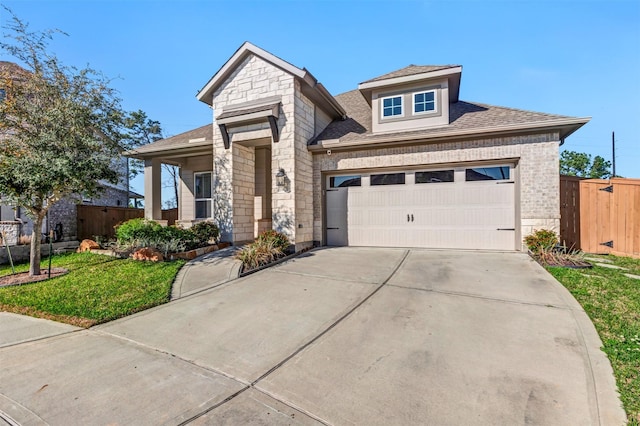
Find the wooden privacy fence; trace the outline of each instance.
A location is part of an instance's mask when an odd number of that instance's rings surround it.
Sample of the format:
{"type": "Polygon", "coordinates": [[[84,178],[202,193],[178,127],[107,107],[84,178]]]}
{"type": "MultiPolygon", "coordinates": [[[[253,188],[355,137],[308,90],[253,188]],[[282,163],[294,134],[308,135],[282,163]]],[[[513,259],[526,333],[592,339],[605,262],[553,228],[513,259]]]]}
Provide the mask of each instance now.
{"type": "Polygon", "coordinates": [[[570,176],[560,176],[560,194],[561,216],[560,236],[562,244],[590,253],[640,256],[640,179],[613,178],[608,180],[592,179],[582,179],[570,176]]]}
{"type": "MultiPolygon", "coordinates": [[[[144,209],[120,207],[110,207],[87,205],[77,205],[77,232],[79,240],[88,239],[93,239],[97,236],[107,239],[115,237],[114,225],[135,218],[144,217],[144,209]]],[[[162,219],[167,220],[169,225],[173,225],[177,219],[178,215],[178,209],[162,210],[162,219]]]]}

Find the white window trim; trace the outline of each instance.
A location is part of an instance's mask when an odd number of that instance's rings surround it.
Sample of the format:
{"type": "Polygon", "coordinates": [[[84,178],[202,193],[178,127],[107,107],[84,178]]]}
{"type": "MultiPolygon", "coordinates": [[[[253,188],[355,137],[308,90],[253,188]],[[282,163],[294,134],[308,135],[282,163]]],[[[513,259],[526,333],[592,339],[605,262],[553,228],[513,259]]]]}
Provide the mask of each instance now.
{"type": "Polygon", "coordinates": [[[194,218],[199,220],[200,219],[209,219],[213,218],[213,171],[202,171],[200,172],[194,172],[193,175],[194,206],[194,218]],[[211,184],[211,198],[196,198],[196,180],[198,175],[202,175],[205,174],[210,174],[211,184]],[[211,216],[204,218],[200,218],[196,217],[197,215],[197,201],[210,201],[211,205],[211,216]]]}
{"type": "Polygon", "coordinates": [[[404,117],[405,113],[404,104],[404,97],[401,93],[400,95],[395,95],[387,96],[379,98],[380,114],[381,120],[387,120],[402,117],[404,117]],[[384,100],[387,99],[391,99],[394,98],[400,98],[401,102],[400,103],[401,113],[400,115],[396,115],[384,116],[384,100]]]}
{"type": "Polygon", "coordinates": [[[422,91],[414,92],[411,94],[412,102],[412,109],[413,115],[423,115],[437,113],[438,111],[438,100],[437,91],[436,89],[432,89],[430,90],[426,90],[422,91]],[[433,93],[434,95],[434,110],[418,112],[415,111],[416,102],[415,101],[415,96],[418,94],[425,94],[428,93],[433,93]]]}

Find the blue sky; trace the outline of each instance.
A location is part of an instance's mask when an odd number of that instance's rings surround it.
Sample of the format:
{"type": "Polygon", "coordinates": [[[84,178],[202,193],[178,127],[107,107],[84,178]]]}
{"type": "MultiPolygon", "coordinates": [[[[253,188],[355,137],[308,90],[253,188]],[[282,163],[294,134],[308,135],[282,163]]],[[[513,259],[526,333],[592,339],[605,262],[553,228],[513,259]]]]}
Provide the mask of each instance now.
{"type": "MultiPolygon", "coordinates": [[[[160,121],[167,137],[209,123],[212,118],[208,106],[195,100],[196,93],[246,39],[299,67],[308,68],[334,95],[357,87],[357,83],[411,64],[462,64],[461,100],[581,117],[592,116],[592,121],[566,140],[564,148],[602,156],[611,161],[611,131],[616,131],[616,172],[624,177],[640,177],[640,0],[527,1],[327,1],[215,1],[209,0],[157,1],[144,0],[114,1],[64,1],[0,0],[34,29],[59,28],[70,35],[57,37],[50,47],[67,65],[90,66],[112,77],[127,109],[143,109],[151,118],[160,121]]],[[[133,189],[142,190],[142,181],[137,178],[133,189]]],[[[6,22],[7,14],[2,10],[1,21],[6,22]]]]}

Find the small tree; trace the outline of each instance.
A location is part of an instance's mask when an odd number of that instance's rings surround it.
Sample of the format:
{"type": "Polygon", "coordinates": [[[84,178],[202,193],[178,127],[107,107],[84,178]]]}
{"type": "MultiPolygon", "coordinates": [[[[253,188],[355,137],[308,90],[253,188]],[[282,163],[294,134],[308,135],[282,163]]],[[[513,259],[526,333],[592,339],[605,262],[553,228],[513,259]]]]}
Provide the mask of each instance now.
{"type": "Polygon", "coordinates": [[[604,158],[600,156],[595,156],[592,161],[591,155],[589,154],[572,151],[562,151],[560,158],[560,174],[566,175],[583,177],[595,179],[606,179],[611,177],[611,162],[604,160],[604,158]]]}
{"type": "MultiPolygon", "coordinates": [[[[163,138],[161,125],[159,121],[151,120],[144,111],[139,110],[128,113],[124,120],[125,133],[121,144],[127,149],[133,149],[154,142],[163,138]]],[[[141,160],[129,158],[129,179],[133,178],[143,171],[144,165],[141,160]]]]}
{"type": "Polygon", "coordinates": [[[49,42],[57,31],[33,31],[9,10],[4,8],[12,17],[3,28],[7,31],[0,43],[0,49],[21,63],[22,67],[4,67],[0,79],[0,85],[4,88],[5,98],[0,104],[0,193],[13,204],[24,207],[34,222],[31,244],[29,274],[37,276],[40,272],[41,227],[48,210],[61,199],[76,194],[89,197],[98,195],[100,180],[116,183],[118,179],[117,173],[112,166],[113,161],[120,153],[124,113],[120,105],[120,101],[104,76],[90,68],[78,69],[63,65],[56,56],[47,50],[49,42]]]}

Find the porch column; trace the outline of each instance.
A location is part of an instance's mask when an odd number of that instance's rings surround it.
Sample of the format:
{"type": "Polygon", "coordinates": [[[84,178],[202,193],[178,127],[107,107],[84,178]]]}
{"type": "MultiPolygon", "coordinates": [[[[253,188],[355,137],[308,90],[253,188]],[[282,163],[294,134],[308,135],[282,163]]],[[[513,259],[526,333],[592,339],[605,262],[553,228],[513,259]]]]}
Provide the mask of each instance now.
{"type": "Polygon", "coordinates": [[[162,220],[161,199],[161,159],[153,158],[151,159],[145,159],[144,178],[145,213],[145,218],[152,220],[162,220]]]}

